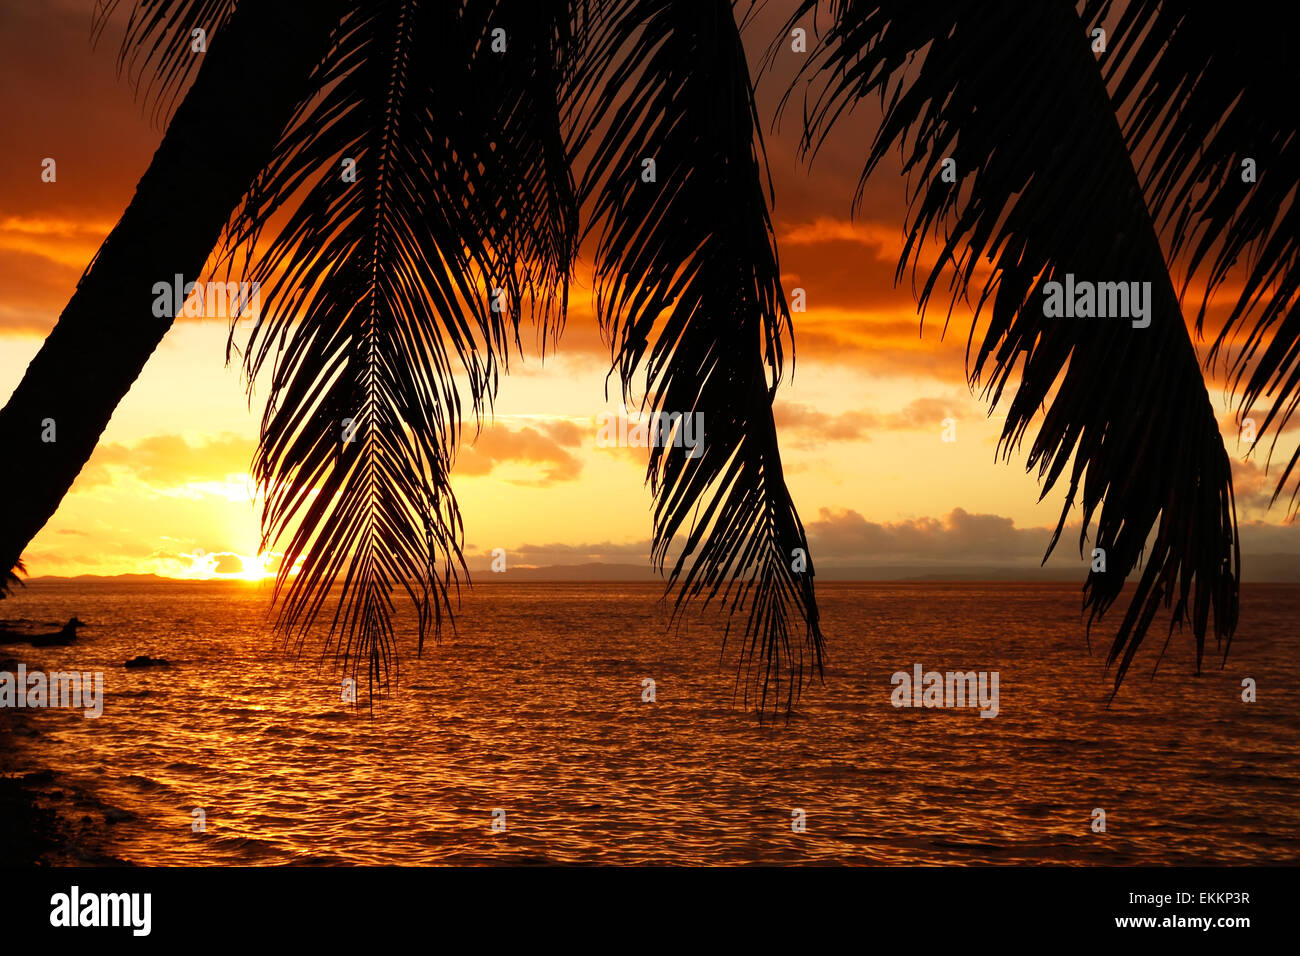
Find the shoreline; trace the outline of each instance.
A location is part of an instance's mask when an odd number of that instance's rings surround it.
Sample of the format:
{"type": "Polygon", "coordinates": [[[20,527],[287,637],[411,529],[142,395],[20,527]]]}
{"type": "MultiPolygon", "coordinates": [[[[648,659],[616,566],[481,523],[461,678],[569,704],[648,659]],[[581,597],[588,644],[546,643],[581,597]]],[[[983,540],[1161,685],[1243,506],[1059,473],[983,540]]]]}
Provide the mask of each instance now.
{"type": "MultiPolygon", "coordinates": [[[[25,743],[41,734],[31,725],[27,711],[0,707],[0,821],[5,837],[0,843],[0,867],[125,866],[133,865],[110,854],[113,810],[85,789],[70,784],[62,774],[49,767],[25,766],[25,743]]],[[[15,671],[21,661],[7,654],[0,657],[0,670],[15,671]]]]}

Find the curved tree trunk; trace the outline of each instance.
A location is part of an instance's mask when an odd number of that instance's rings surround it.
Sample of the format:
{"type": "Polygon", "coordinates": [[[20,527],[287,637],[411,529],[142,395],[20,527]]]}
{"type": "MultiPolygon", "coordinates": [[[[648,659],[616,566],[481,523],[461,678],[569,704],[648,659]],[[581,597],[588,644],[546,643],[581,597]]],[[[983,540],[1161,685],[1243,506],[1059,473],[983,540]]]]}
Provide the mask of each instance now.
{"type": "Polygon", "coordinates": [[[305,92],[312,68],[322,60],[345,4],[337,0],[305,6],[295,0],[245,0],[215,39],[206,57],[124,215],[99,249],[54,328],[0,415],[0,443],[7,463],[0,471],[0,572],[12,568],[29,542],[50,518],[93,451],[113,412],[174,320],[153,316],[154,283],[171,282],[177,273],[194,282],[219,238],[222,229],[262,166],[305,92]]]}

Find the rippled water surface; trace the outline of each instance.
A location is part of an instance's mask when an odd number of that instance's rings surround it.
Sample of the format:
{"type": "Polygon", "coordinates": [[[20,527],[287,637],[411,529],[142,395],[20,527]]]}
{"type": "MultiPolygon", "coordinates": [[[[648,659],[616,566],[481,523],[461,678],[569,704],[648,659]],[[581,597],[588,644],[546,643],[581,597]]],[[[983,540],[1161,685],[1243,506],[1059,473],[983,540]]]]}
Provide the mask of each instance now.
{"type": "Polygon", "coordinates": [[[1103,626],[1088,656],[1075,585],[823,584],[819,587],[830,654],[824,683],[809,687],[791,720],[761,725],[733,701],[733,661],[719,662],[720,628],[700,623],[667,633],[657,585],[482,584],[466,595],[455,633],[417,657],[407,646],[397,689],[368,716],[340,700],[340,676],[308,650],[300,660],[277,652],[264,621],[269,591],[245,584],[34,584],[0,606],[4,618],[59,623],[75,613],[90,625],[77,645],[63,648],[0,647],[32,668],[104,671],[105,714],[95,721],[65,710],[24,711],[1,745],[17,769],[47,768],[103,802],[103,837],[114,857],[141,864],[614,862],[618,863],[1248,863],[1300,861],[1300,711],[1295,691],[1300,588],[1249,586],[1243,596],[1243,624],[1225,670],[1209,649],[1205,675],[1194,678],[1190,636],[1176,634],[1153,682],[1150,677],[1159,631],[1108,709],[1103,626]],[[1000,671],[1000,714],[981,720],[975,710],[894,709],[889,676],[919,661],[928,669],[1000,671]],[[168,658],[171,669],[127,670],[122,664],[139,653],[168,658]],[[1242,678],[1258,681],[1258,703],[1241,702],[1242,678]],[[1107,811],[1107,833],[1090,832],[1092,809],[1107,811]],[[656,703],[642,702],[643,678],[656,681],[656,703]],[[193,808],[206,812],[206,832],[192,832],[193,808]],[[506,832],[491,830],[495,809],[506,811],[506,832]],[[806,813],[806,833],[790,828],[795,809],[806,813]]]}

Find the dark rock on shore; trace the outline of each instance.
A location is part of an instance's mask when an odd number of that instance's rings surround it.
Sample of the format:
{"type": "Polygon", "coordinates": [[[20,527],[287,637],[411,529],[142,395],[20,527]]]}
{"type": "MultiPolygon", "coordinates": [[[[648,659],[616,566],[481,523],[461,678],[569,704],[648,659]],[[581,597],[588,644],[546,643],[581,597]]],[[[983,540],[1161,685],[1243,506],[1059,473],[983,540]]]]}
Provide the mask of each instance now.
{"type": "Polygon", "coordinates": [[[0,842],[0,864],[7,866],[34,866],[63,843],[57,814],[37,805],[35,795],[42,782],[37,773],[19,776],[0,776],[0,818],[5,820],[5,839],[0,842]]]}

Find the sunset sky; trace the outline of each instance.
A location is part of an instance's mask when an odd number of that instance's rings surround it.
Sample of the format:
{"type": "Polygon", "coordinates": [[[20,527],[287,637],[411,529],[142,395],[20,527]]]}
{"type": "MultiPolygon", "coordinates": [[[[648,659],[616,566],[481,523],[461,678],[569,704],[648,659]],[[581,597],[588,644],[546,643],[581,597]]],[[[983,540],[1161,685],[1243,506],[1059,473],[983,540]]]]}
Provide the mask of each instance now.
{"type": "MultiPolygon", "coordinates": [[[[1018,454],[1007,464],[994,459],[1000,421],[965,385],[963,361],[970,314],[957,312],[945,339],[939,309],[921,327],[909,287],[893,287],[905,206],[902,177],[876,176],[855,219],[849,207],[874,120],[867,111],[846,121],[809,173],[794,154],[798,108],[767,142],[776,193],[774,214],[785,287],[807,289],[808,311],[795,316],[797,363],[778,400],[785,470],[821,572],[839,566],[1037,566],[1061,504],[1058,494],[1038,503],[1039,488],[1018,454]],[[957,442],[941,442],[942,419],[957,419],[957,442]]],[[[162,134],[114,71],[120,22],[93,51],[88,43],[92,0],[52,0],[0,9],[0,129],[5,130],[0,168],[0,385],[6,398],[53,325],[94,252],[126,206],[162,134]],[[41,182],[41,160],[57,161],[57,183],[41,182]]],[[[115,415],[96,453],[58,512],[24,554],[31,575],[146,572],[177,576],[258,575],[258,514],[248,476],[264,392],[249,405],[238,367],[224,365],[226,322],[181,318],[115,415]]],[[[471,427],[454,473],[471,567],[482,568],[491,549],[504,548],[515,566],[603,562],[646,564],[651,498],[644,481],[645,451],[596,447],[596,417],[619,407],[617,390],[604,397],[610,355],[593,321],[588,259],[580,266],[566,331],[557,353],[541,361],[529,330],[497,397],[495,417],[475,443],[471,427]]],[[[1300,531],[1285,522],[1285,502],[1267,511],[1274,478],[1263,476],[1264,457],[1246,464],[1221,377],[1210,386],[1234,458],[1246,577],[1251,578],[1252,555],[1300,555],[1300,531]]],[[[760,85],[760,112],[770,117],[784,80],[769,75],[760,85]]],[[[1072,538],[1065,538],[1053,566],[1083,566],[1072,538]]],[[[1293,429],[1279,448],[1277,461],[1290,454],[1297,434],[1293,429]]],[[[751,51],[762,49],[769,36],[752,36],[751,51]]],[[[131,321],[129,316],[107,314],[104,322],[131,321]]]]}

